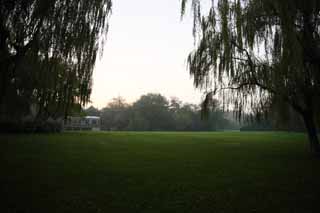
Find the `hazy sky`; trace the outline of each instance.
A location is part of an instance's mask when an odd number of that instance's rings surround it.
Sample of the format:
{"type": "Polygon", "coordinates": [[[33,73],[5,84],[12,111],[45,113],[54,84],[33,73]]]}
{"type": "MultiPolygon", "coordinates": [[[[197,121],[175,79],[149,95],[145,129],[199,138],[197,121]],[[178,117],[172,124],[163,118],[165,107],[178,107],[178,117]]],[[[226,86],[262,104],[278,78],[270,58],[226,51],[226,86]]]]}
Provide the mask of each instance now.
{"type": "Polygon", "coordinates": [[[182,22],[180,19],[180,0],[114,0],[109,32],[103,56],[97,63],[93,76],[93,92],[91,98],[94,106],[101,108],[105,106],[112,98],[120,95],[125,98],[130,103],[136,100],[142,95],[150,92],[155,93],[160,93],[167,97],[177,97],[185,102],[200,103],[201,92],[193,88],[193,81],[190,77],[186,67],[186,59],[188,54],[193,48],[192,25],[192,21],[191,17],[186,17],[182,22]]]}

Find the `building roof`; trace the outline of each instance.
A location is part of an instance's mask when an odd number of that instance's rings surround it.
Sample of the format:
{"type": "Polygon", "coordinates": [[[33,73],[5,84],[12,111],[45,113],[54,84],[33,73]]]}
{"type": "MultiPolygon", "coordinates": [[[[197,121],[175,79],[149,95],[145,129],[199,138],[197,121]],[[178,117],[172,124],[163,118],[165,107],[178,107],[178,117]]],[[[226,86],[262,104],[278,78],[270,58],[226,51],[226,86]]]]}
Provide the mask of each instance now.
{"type": "Polygon", "coordinates": [[[97,116],[96,116],[85,116],[86,119],[96,119],[97,120],[101,118],[97,116]]]}

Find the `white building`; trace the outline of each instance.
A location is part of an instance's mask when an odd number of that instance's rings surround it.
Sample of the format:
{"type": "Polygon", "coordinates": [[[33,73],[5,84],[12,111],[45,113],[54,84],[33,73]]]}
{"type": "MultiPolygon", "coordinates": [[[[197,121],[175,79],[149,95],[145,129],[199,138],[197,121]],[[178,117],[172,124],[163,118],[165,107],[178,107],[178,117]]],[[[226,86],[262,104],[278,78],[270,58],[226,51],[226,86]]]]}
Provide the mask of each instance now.
{"type": "Polygon", "coordinates": [[[101,128],[101,118],[97,116],[91,116],[79,117],[69,116],[65,122],[64,125],[64,129],[67,130],[86,130],[99,131],[101,128]]]}

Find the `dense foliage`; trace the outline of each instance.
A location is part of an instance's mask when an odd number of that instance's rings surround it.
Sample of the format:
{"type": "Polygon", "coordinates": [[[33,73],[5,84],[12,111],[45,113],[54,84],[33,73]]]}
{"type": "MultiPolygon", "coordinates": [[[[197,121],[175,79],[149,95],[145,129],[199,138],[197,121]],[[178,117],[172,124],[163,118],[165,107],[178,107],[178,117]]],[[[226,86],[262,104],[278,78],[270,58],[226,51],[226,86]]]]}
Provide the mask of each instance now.
{"type": "MultiPolygon", "coordinates": [[[[176,98],[173,98],[169,101],[163,96],[159,94],[148,94],[140,97],[141,98],[131,105],[126,103],[124,99],[120,97],[114,99],[104,108],[100,112],[102,127],[103,130],[119,130],[142,131],[211,131],[227,129],[239,129],[237,122],[233,118],[232,113],[223,113],[218,105],[214,108],[212,108],[212,112],[207,120],[201,120],[201,111],[199,106],[191,104],[183,103],[176,98]]],[[[93,107],[91,107],[84,111],[88,115],[96,116],[98,110],[93,107]]]]}
{"type": "Polygon", "coordinates": [[[90,1],[80,0],[0,0],[0,121],[5,122],[14,120],[18,123],[26,119],[43,121],[49,118],[55,119],[66,117],[69,112],[76,109],[88,102],[91,92],[92,72],[101,43],[105,40],[108,24],[108,20],[111,9],[111,0],[94,0],[90,1]]]}
{"type": "MultiPolygon", "coordinates": [[[[319,143],[316,132],[316,122],[319,118],[320,98],[320,1],[316,0],[303,1],[295,0],[221,0],[212,1],[208,14],[202,14],[201,0],[191,0],[194,17],[194,34],[197,46],[195,50],[189,55],[188,62],[190,72],[194,79],[195,86],[204,89],[208,95],[209,101],[212,94],[221,95],[224,104],[235,108],[240,113],[251,112],[260,116],[268,112],[271,106],[276,106],[277,110],[281,111],[280,115],[286,115],[288,106],[292,108],[301,115],[308,131],[312,150],[320,153],[319,143]]],[[[188,0],[182,0],[182,15],[184,15],[188,0]]]]}

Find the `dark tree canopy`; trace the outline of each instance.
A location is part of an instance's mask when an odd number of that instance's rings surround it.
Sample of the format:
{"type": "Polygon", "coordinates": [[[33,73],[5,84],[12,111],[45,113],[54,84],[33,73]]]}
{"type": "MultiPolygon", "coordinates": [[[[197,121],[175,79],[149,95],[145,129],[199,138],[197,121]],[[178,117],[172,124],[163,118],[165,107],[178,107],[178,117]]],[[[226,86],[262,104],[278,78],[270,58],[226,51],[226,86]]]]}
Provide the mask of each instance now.
{"type": "Polygon", "coordinates": [[[148,124],[146,125],[141,125],[141,127],[147,127],[147,130],[163,130],[172,128],[173,124],[169,110],[169,102],[163,95],[150,93],[149,94],[143,95],[133,104],[133,124],[137,123],[142,124],[148,124]]]}
{"type": "Polygon", "coordinates": [[[127,104],[125,99],[120,96],[119,96],[115,98],[114,98],[108,103],[106,107],[101,110],[101,114],[102,128],[105,130],[124,130],[127,128],[129,121],[129,104],[127,104]]]}
{"type": "MultiPolygon", "coordinates": [[[[196,87],[204,89],[208,95],[219,94],[223,99],[224,104],[235,107],[241,116],[241,112],[253,112],[260,114],[267,110],[270,105],[277,105],[278,109],[291,107],[302,116],[309,134],[312,149],[320,151],[315,122],[319,118],[320,84],[320,1],[316,0],[303,1],[299,0],[213,0],[208,14],[201,14],[201,0],[191,0],[194,17],[194,29],[197,48],[188,56],[188,66],[196,87]]],[[[182,0],[182,16],[185,12],[188,1],[182,0]]]]}
{"type": "MultiPolygon", "coordinates": [[[[231,115],[228,119],[226,113],[222,112],[222,111],[217,103],[216,108],[212,108],[212,112],[207,120],[201,120],[201,109],[196,105],[185,103],[176,98],[172,98],[169,102],[166,97],[159,94],[148,93],[150,94],[143,95],[135,102],[133,104],[129,104],[121,97],[114,98],[107,106],[100,111],[102,127],[103,130],[134,131],[212,131],[226,129],[224,130],[239,129],[239,127],[231,115]]],[[[86,110],[87,114],[89,115],[88,110],[86,110]]]]}
{"type": "Polygon", "coordinates": [[[41,118],[65,116],[72,107],[83,105],[89,101],[92,81],[92,73],[98,51],[105,39],[108,28],[108,20],[111,10],[111,0],[36,0],[0,0],[0,64],[1,68],[0,79],[0,104],[2,117],[11,113],[12,106],[20,104],[16,113],[20,115],[28,112],[31,105],[37,106],[37,116],[41,118]]]}

